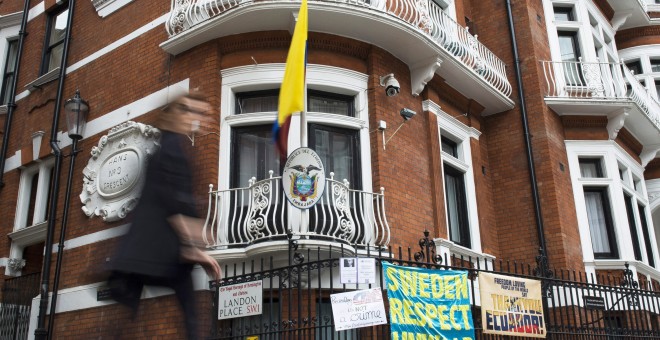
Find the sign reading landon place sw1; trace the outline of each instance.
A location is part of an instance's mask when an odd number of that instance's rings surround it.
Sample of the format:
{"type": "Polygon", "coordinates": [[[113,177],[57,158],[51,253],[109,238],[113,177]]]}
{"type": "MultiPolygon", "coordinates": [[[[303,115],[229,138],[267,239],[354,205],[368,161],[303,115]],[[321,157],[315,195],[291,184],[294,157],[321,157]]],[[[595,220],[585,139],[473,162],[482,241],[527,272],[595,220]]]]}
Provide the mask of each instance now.
{"type": "Polygon", "coordinates": [[[283,170],[282,179],[282,184],[285,195],[290,203],[297,208],[308,209],[315,205],[322,196],[325,188],[325,168],[318,154],[312,149],[303,147],[295,150],[291,153],[287,159],[283,170]]]}
{"type": "Polygon", "coordinates": [[[230,285],[219,287],[218,314],[218,320],[227,319],[262,314],[262,291],[262,287],[263,283],[260,279],[259,281],[254,281],[230,285]]]}
{"type": "Polygon", "coordinates": [[[106,222],[114,221],[124,218],[134,207],[138,200],[144,177],[143,171],[146,167],[149,156],[155,153],[159,146],[160,130],[144,124],[128,121],[110,129],[108,134],[100,138],[98,145],[93,147],[91,151],[91,157],[83,172],[83,190],[79,197],[84,205],[82,209],[87,216],[101,216],[106,222]]]}

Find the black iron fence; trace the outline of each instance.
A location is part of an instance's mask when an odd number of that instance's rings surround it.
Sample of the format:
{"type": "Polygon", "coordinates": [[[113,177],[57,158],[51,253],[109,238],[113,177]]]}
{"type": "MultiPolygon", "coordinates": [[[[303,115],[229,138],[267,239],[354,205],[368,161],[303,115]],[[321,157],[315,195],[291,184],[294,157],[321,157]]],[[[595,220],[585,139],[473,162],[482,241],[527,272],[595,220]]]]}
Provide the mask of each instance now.
{"type": "Polygon", "coordinates": [[[416,252],[412,249],[361,249],[355,256],[355,249],[342,246],[311,249],[301,252],[292,247],[288,263],[278,264],[274,257],[224,267],[225,278],[217,287],[213,305],[214,321],[211,331],[211,339],[261,340],[280,339],[348,340],[361,339],[391,339],[389,324],[335,332],[330,300],[331,294],[358,289],[386,287],[381,272],[381,262],[386,261],[399,265],[444,270],[468,270],[471,305],[476,337],[480,339],[509,338],[483,333],[477,278],[480,273],[487,272],[541,281],[547,338],[556,339],[660,339],[660,292],[653,290],[650,282],[638,283],[627,266],[611,275],[590,276],[574,271],[559,270],[549,271],[541,257],[534,266],[515,262],[485,260],[481,258],[454,256],[447,258],[436,256],[430,242],[422,243],[421,250],[416,252]],[[263,287],[263,309],[260,315],[218,320],[218,297],[219,287],[261,280],[263,287]],[[371,257],[376,259],[379,282],[371,285],[339,284],[339,259],[344,256],[371,257]]]}
{"type": "Polygon", "coordinates": [[[0,308],[0,339],[4,340],[15,339],[27,339],[32,299],[39,294],[39,285],[40,273],[33,273],[5,280],[2,289],[2,296],[0,308]]]}

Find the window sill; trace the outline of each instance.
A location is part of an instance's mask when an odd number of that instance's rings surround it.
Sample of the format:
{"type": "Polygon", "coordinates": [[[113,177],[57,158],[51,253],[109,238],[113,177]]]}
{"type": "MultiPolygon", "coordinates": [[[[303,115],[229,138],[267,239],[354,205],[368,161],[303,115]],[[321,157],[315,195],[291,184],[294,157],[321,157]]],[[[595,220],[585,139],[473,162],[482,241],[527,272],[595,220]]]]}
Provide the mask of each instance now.
{"type": "Polygon", "coordinates": [[[46,84],[47,83],[59,78],[60,68],[58,67],[41,76],[35,80],[25,86],[27,88],[31,90],[37,89],[46,84]]]}
{"type": "Polygon", "coordinates": [[[122,7],[132,2],[134,0],[91,0],[96,10],[98,15],[103,18],[107,17],[109,15],[118,10],[122,7]]]}
{"type": "MultiPolygon", "coordinates": [[[[489,254],[478,252],[472,249],[461,246],[449,240],[439,238],[434,239],[434,241],[436,248],[444,249],[448,250],[448,258],[455,257],[458,259],[468,260],[473,263],[480,262],[480,268],[492,268],[492,264],[496,258],[495,256],[489,254]],[[483,266],[486,265],[487,267],[483,266]]],[[[442,251],[437,251],[438,255],[443,256],[443,261],[445,261],[444,254],[442,254],[442,251]]]]}
{"type": "Polygon", "coordinates": [[[2,115],[7,114],[8,110],[8,106],[6,105],[1,105],[0,108],[0,115],[2,115]]]}
{"type": "Polygon", "coordinates": [[[46,237],[47,221],[45,221],[35,225],[23,228],[8,234],[8,235],[16,245],[23,247],[31,245],[43,241],[46,237]]]}

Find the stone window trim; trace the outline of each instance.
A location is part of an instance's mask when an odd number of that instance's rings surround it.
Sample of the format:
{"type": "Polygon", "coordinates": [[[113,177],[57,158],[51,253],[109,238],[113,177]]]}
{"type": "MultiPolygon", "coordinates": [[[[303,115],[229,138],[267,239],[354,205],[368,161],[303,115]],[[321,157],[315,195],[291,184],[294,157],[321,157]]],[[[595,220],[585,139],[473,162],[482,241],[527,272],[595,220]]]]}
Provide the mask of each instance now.
{"type": "Polygon", "coordinates": [[[5,15],[0,15],[0,30],[7,28],[16,26],[20,26],[22,18],[23,12],[21,11],[22,12],[17,12],[5,15]]]}
{"type": "MultiPolygon", "coordinates": [[[[314,64],[307,64],[307,78],[308,90],[320,90],[337,94],[353,96],[355,100],[355,117],[307,112],[307,124],[315,123],[353,129],[359,132],[362,191],[372,191],[371,152],[369,142],[367,89],[368,85],[368,76],[362,73],[346,69],[330,66],[314,64]]],[[[258,64],[229,68],[220,71],[222,82],[220,115],[221,115],[220,145],[230,145],[231,131],[233,127],[247,126],[263,124],[272,124],[275,118],[276,112],[252,113],[234,115],[237,93],[279,88],[284,72],[284,64],[258,64]]],[[[222,171],[218,183],[218,189],[222,190],[230,188],[230,177],[228,173],[222,171]]],[[[296,113],[292,118],[290,134],[294,136],[300,133],[300,116],[296,113]]],[[[229,152],[220,152],[220,164],[231,164],[231,156],[229,152]]],[[[299,145],[289,145],[289,151],[299,147],[299,145]]],[[[296,141],[296,136],[291,139],[296,141]]]]}
{"type": "MultiPolygon", "coordinates": [[[[653,223],[650,217],[650,204],[643,181],[639,181],[639,188],[636,189],[629,184],[630,180],[620,180],[620,168],[625,167],[625,176],[634,179],[643,178],[644,168],[614,141],[581,141],[565,140],[572,186],[584,261],[585,265],[597,269],[601,269],[598,264],[620,261],[641,264],[650,268],[648,256],[645,247],[641,250],[644,257],[642,262],[635,260],[632,244],[633,244],[625,202],[625,195],[633,197],[635,210],[638,203],[644,207],[643,212],[645,216],[651,245],[657,245],[653,223]],[[598,259],[594,256],[586,210],[583,187],[605,187],[609,195],[610,205],[617,247],[619,251],[618,258],[614,259],[598,259]],[[604,178],[581,178],[580,174],[579,159],[598,157],[601,158],[604,172],[604,178]]],[[[658,250],[654,249],[652,262],[658,264],[658,250]]],[[[635,218],[639,229],[640,218],[637,210],[635,218]]],[[[660,271],[654,268],[652,269],[660,275],[660,271]]],[[[640,229],[639,235],[643,234],[640,229]]]]}
{"type": "Polygon", "coordinates": [[[60,67],[58,67],[41,76],[26,85],[25,88],[28,88],[29,90],[33,90],[41,88],[44,85],[59,78],[60,74],[60,67]]]}
{"type": "Polygon", "coordinates": [[[48,222],[46,220],[35,225],[18,230],[8,234],[8,236],[11,240],[10,255],[10,259],[12,259],[15,265],[10,265],[9,260],[5,268],[5,275],[14,276],[21,276],[21,269],[24,265],[23,255],[23,251],[25,247],[42,242],[46,239],[47,228],[48,222]],[[18,266],[18,264],[23,264],[22,266],[18,266]]]}
{"type": "MultiPolygon", "coordinates": [[[[457,170],[465,173],[465,189],[467,204],[469,232],[471,245],[470,251],[478,253],[482,251],[478,211],[477,212],[476,187],[474,179],[474,171],[472,163],[471,144],[471,139],[479,140],[481,132],[473,127],[467,126],[442,110],[438,104],[430,100],[426,100],[422,102],[423,111],[435,114],[438,120],[439,138],[437,142],[440,147],[442,137],[448,138],[457,144],[457,158],[441,151],[441,160],[443,165],[448,165],[457,170]]],[[[449,222],[445,224],[449,227],[449,222]]],[[[449,235],[449,229],[446,234],[449,235]]],[[[442,176],[444,179],[444,172],[442,176]]]]}
{"type": "Polygon", "coordinates": [[[104,18],[115,12],[126,5],[127,5],[135,0],[91,0],[91,1],[97,12],[100,17],[104,18]]]}
{"type": "Polygon", "coordinates": [[[48,201],[51,174],[55,159],[51,158],[46,160],[39,160],[33,164],[25,167],[21,171],[17,201],[14,227],[13,231],[17,231],[37,225],[45,221],[48,201]],[[39,176],[34,201],[34,211],[33,216],[28,216],[32,187],[32,178],[35,174],[39,176]]]}

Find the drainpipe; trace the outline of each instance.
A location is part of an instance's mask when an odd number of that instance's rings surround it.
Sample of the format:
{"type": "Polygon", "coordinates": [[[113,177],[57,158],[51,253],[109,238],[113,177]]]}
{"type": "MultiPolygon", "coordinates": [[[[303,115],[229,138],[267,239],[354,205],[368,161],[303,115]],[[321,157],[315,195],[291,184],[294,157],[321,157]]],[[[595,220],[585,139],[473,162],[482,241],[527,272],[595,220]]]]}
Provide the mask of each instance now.
{"type": "Polygon", "coordinates": [[[19,32],[19,38],[17,56],[14,67],[14,77],[12,81],[12,85],[10,86],[8,95],[9,101],[7,105],[7,111],[4,129],[4,133],[2,147],[0,150],[0,188],[4,187],[4,177],[6,158],[13,115],[16,106],[15,101],[15,92],[17,85],[19,76],[20,64],[25,37],[27,33],[25,30],[28,18],[30,0],[25,0],[21,25],[19,32]]]}
{"type": "Polygon", "coordinates": [[[544,271],[548,269],[547,250],[546,246],[540,201],[534,163],[532,146],[530,137],[528,120],[526,104],[520,66],[520,62],[512,13],[511,3],[510,0],[506,0],[508,18],[508,22],[510,30],[510,35],[515,63],[514,64],[517,85],[521,108],[521,115],[523,126],[527,160],[530,177],[530,181],[532,186],[532,193],[535,211],[538,238],[539,242],[539,253],[541,258],[537,257],[537,263],[541,260],[545,264],[541,266],[546,268],[538,268],[544,271]]]}
{"type": "MultiPolygon", "coordinates": [[[[59,187],[59,180],[63,156],[57,140],[58,126],[60,111],[62,104],[63,90],[67,64],[67,60],[75,7],[75,0],[68,0],[68,11],[69,9],[61,63],[56,97],[52,123],[50,145],[55,156],[55,161],[53,177],[53,183],[51,183],[49,211],[45,249],[42,272],[42,280],[40,288],[40,296],[39,311],[35,336],[36,340],[52,339],[52,336],[45,327],[46,312],[48,305],[48,293],[54,230],[56,221],[59,187]]],[[[49,323],[53,323],[54,315],[49,315],[49,323]]]]}

